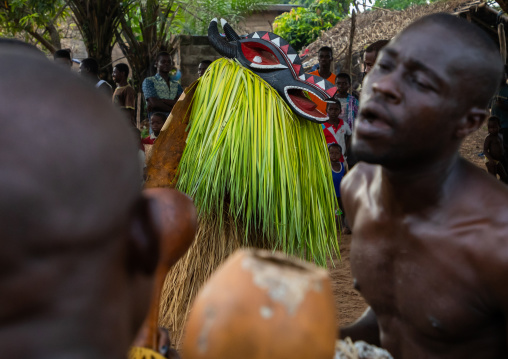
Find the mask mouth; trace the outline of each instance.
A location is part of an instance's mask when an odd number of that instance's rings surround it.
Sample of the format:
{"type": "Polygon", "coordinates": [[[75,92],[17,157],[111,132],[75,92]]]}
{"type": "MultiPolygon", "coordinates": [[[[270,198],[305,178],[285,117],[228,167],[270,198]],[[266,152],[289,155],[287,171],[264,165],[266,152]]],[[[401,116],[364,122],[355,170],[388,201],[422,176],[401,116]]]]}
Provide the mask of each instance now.
{"type": "Polygon", "coordinates": [[[301,87],[295,86],[286,86],[284,89],[285,96],[291,104],[294,109],[302,116],[308,118],[312,118],[316,122],[320,122],[320,123],[328,121],[328,115],[322,113],[317,109],[317,105],[311,100],[306,96],[304,91],[307,91],[307,89],[301,87]]]}

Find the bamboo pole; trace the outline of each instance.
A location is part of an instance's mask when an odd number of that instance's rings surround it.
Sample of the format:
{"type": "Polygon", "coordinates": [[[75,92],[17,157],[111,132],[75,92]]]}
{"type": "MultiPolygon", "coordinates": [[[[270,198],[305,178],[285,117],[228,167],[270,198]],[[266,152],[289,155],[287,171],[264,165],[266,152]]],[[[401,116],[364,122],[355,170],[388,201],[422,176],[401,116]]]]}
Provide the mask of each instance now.
{"type": "Polygon", "coordinates": [[[356,26],[356,11],[352,10],[351,26],[349,42],[348,51],[346,60],[346,64],[345,68],[346,72],[350,75],[352,74],[352,63],[353,45],[356,26]]]}
{"type": "Polygon", "coordinates": [[[499,23],[497,28],[498,32],[499,41],[500,45],[500,52],[503,59],[503,63],[506,64],[507,55],[506,48],[506,40],[504,28],[504,24],[503,23],[499,23]]]}

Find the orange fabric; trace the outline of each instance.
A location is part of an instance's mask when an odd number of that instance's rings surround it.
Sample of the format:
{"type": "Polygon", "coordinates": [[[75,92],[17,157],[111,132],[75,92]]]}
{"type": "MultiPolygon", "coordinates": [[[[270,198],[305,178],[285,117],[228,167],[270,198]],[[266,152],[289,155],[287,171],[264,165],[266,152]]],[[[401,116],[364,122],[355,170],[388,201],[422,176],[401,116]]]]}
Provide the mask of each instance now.
{"type": "MultiPolygon", "coordinates": [[[[321,100],[317,97],[311,94],[309,94],[312,101],[314,101],[317,105],[317,109],[324,114],[326,114],[326,102],[325,102],[321,100]]],[[[329,78],[325,79],[331,82],[335,87],[335,83],[336,75],[332,73],[329,78]]],[[[320,76],[318,69],[314,71],[309,73],[309,74],[317,76],[320,76]]]]}

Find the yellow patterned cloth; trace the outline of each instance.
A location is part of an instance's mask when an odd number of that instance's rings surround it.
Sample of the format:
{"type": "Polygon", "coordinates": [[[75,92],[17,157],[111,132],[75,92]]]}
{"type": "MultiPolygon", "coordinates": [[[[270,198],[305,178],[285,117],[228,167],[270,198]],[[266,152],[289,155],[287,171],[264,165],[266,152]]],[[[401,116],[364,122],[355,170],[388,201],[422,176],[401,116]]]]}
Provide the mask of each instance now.
{"type": "Polygon", "coordinates": [[[131,359],[165,359],[165,357],[154,351],[150,349],[141,347],[132,347],[130,348],[128,358],[131,359]]]}

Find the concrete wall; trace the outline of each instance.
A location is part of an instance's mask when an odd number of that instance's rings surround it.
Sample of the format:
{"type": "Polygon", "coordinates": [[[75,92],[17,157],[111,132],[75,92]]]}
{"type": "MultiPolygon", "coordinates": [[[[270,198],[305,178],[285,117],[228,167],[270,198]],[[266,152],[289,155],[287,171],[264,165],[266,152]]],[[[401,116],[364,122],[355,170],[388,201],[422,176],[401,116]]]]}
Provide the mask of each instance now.
{"type": "Polygon", "coordinates": [[[208,60],[213,61],[221,57],[222,57],[209,43],[207,36],[200,36],[182,35],[180,38],[180,42],[178,46],[178,54],[177,65],[182,73],[181,83],[184,88],[189,85],[198,78],[197,71],[199,63],[204,60],[208,60]]]}

